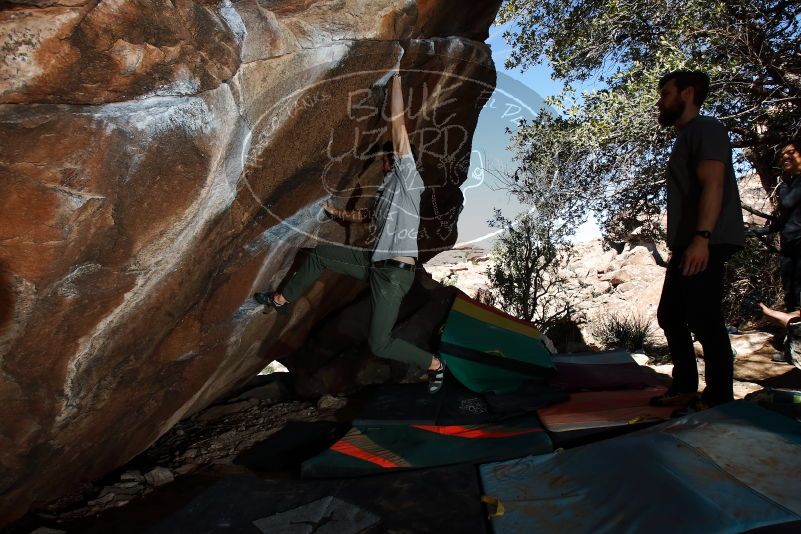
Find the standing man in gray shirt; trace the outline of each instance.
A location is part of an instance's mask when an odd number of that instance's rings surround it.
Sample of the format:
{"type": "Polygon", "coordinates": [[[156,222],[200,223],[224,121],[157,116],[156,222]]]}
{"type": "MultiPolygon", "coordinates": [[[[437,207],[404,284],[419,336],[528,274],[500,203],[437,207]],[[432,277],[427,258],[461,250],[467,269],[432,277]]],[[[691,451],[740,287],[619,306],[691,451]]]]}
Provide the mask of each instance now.
{"type": "Polygon", "coordinates": [[[671,253],[657,315],[666,337],[674,366],[672,385],[665,394],[652,399],[652,404],[662,406],[686,406],[685,411],[698,410],[733,400],[733,355],[722,312],[723,283],[725,263],[734,252],[744,246],[744,229],[737,183],[732,162],[732,151],[727,131],[723,124],[713,117],[698,115],[709,90],[709,77],[701,71],[675,71],[664,76],[659,82],[660,96],[658,104],[660,126],[677,128],[678,135],[670,155],[667,177],[667,243],[671,253]],[[697,397],[698,375],[691,331],[702,344],[704,354],[706,387],[701,396],[697,397]]]}
{"type": "Polygon", "coordinates": [[[444,363],[439,357],[394,336],[392,332],[402,300],[414,281],[414,272],[418,255],[417,238],[420,220],[420,201],[425,185],[416,167],[415,158],[405,125],[403,96],[399,72],[391,78],[390,104],[392,141],[384,145],[384,179],[378,190],[378,197],[373,209],[345,211],[326,204],[324,208],[331,216],[349,222],[374,222],[377,230],[376,244],[372,251],[339,245],[322,245],[315,248],[300,268],[292,277],[281,293],[256,293],[254,297],[258,302],[285,314],[289,303],[296,301],[326,269],[370,282],[372,314],[369,330],[368,343],[373,353],[377,356],[415,364],[428,370],[429,393],[436,393],[441,389],[444,378],[444,363]]]}

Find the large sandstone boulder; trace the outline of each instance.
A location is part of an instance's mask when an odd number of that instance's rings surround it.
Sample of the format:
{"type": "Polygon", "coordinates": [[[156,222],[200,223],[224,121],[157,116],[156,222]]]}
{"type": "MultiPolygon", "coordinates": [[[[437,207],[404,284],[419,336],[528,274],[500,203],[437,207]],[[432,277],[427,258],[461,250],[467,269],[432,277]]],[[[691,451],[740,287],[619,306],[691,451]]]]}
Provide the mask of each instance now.
{"type": "MultiPolygon", "coordinates": [[[[248,298],[254,290],[276,286],[290,269],[297,249],[324,241],[363,243],[367,232],[320,217],[320,203],[330,198],[342,206],[363,206],[380,180],[380,162],[371,155],[388,132],[381,112],[388,73],[400,63],[408,106],[407,126],[422,152],[421,167],[425,182],[420,245],[424,260],[454,243],[473,131],[482,105],[494,86],[495,72],[484,38],[501,0],[465,3],[454,0],[274,0],[181,0],[13,0],[0,6],[0,39],[5,56],[0,64],[0,241],[0,404],[0,524],[16,518],[34,503],[48,501],[81,481],[98,478],[142,451],[177,422],[254,375],[277,354],[292,354],[318,320],[354,298],[361,286],[325,275],[286,318],[263,314],[248,298]]],[[[291,362],[302,369],[302,357],[291,362]]]]}

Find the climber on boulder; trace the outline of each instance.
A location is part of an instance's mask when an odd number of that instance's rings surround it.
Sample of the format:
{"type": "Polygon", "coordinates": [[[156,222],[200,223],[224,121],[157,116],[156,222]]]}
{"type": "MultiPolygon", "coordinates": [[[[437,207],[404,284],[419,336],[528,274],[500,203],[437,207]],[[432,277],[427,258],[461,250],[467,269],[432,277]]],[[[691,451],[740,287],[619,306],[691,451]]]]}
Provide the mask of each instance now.
{"type": "Polygon", "coordinates": [[[377,356],[415,364],[428,370],[429,393],[437,393],[443,385],[445,363],[439,357],[394,336],[392,332],[402,300],[412,285],[418,256],[417,237],[420,220],[420,201],[425,185],[416,167],[415,149],[410,143],[404,117],[404,105],[400,75],[395,71],[390,82],[390,121],[392,141],[383,145],[383,165],[384,177],[373,208],[348,211],[339,209],[327,204],[322,207],[333,217],[348,222],[374,222],[376,229],[375,245],[371,251],[343,245],[321,245],[315,248],[299,269],[292,276],[282,292],[255,293],[255,301],[284,314],[289,304],[302,296],[310,286],[326,269],[370,282],[372,312],[368,341],[371,351],[377,356]]]}

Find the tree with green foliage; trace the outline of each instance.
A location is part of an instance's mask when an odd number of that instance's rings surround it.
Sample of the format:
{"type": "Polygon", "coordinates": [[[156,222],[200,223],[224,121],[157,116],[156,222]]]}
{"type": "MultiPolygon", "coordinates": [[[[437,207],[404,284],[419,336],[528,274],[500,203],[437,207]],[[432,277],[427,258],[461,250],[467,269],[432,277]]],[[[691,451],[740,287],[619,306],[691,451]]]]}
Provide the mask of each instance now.
{"type": "Polygon", "coordinates": [[[572,233],[565,222],[550,211],[526,213],[511,221],[502,216],[500,211],[496,210],[495,218],[490,224],[503,230],[493,247],[491,265],[486,269],[494,304],[519,318],[534,322],[547,333],[549,327],[570,316],[573,311],[567,293],[567,285],[559,272],[569,260],[571,247],[568,236],[572,233]]]}
{"type": "Polygon", "coordinates": [[[711,92],[704,111],[721,119],[729,129],[739,164],[757,172],[766,190],[774,188],[779,172],[776,155],[783,143],[801,132],[801,2],[786,0],[506,0],[499,13],[498,23],[515,22],[515,28],[504,35],[514,49],[505,66],[524,69],[547,60],[553,68],[555,79],[564,80],[564,90],[547,102],[561,113],[557,116],[544,112],[520,128],[513,138],[518,164],[511,189],[522,198],[535,199],[539,191],[529,180],[537,166],[545,165],[557,170],[562,189],[572,191],[574,209],[594,210],[609,231],[623,219],[650,217],[654,224],[664,204],[664,170],[674,134],[672,129],[661,129],[656,122],[657,83],[662,74],[679,68],[704,70],[712,77],[711,92]],[[579,94],[580,86],[593,81],[595,89],[579,94]]]}

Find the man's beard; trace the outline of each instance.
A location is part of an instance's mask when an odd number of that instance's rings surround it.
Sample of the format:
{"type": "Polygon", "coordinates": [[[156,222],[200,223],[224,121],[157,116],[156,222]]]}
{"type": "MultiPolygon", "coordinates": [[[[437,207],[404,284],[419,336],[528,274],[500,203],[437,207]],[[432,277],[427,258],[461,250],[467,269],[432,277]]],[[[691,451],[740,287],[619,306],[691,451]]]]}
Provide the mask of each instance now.
{"type": "Polygon", "coordinates": [[[680,101],[674,108],[670,109],[671,108],[660,110],[658,118],[659,125],[667,127],[676,125],[675,124],[685,111],[686,105],[686,101],[680,101]]]}

